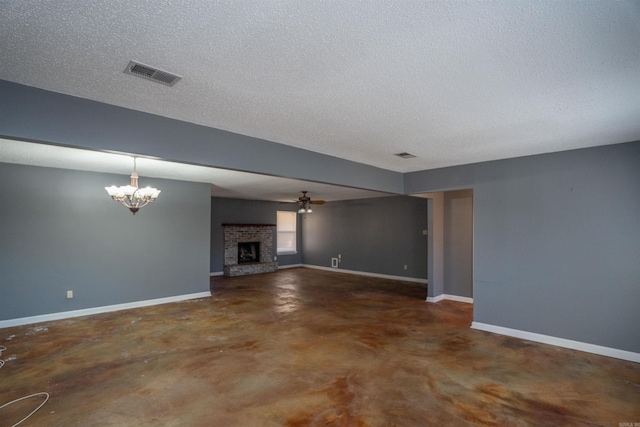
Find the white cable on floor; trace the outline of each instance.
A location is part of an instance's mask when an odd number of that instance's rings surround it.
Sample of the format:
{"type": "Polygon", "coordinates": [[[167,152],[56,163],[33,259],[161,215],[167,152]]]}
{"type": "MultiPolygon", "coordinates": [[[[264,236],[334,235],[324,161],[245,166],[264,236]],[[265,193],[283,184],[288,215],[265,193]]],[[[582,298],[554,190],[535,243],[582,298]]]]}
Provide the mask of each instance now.
{"type": "MultiPolygon", "coordinates": [[[[11,427],[15,427],[17,426],[26,420],[39,410],[48,400],[50,396],[47,392],[41,392],[33,394],[27,396],[16,399],[0,406],[0,410],[4,408],[20,401],[28,399],[32,397],[44,395],[45,397],[44,401],[35,409],[29,414],[17,423],[12,425],[11,427]]],[[[4,351],[8,349],[4,346],[0,345],[0,357],[4,351]]],[[[0,360],[0,368],[5,364],[4,360],[0,360]]]]}
{"type": "MultiPolygon", "coordinates": [[[[8,349],[4,346],[0,345],[0,356],[1,356],[3,351],[7,350],[8,349]]],[[[0,359],[0,368],[5,364],[4,360],[0,359]]]]}
{"type": "Polygon", "coordinates": [[[17,423],[12,425],[12,427],[16,427],[17,426],[26,420],[40,409],[48,400],[50,396],[47,392],[41,392],[23,397],[12,401],[0,406],[0,410],[10,405],[29,398],[41,395],[45,395],[45,400],[35,409],[29,414],[17,423]]]}

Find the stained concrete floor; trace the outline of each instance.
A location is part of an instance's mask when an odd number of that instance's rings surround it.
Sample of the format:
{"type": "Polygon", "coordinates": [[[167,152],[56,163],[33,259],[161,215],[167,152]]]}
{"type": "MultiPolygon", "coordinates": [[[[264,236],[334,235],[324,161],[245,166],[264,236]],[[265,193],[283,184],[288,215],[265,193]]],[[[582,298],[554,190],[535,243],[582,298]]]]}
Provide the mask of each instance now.
{"type": "MultiPolygon", "coordinates": [[[[299,268],[259,275],[234,278],[211,278],[213,297],[26,326],[0,329],[0,345],[7,347],[1,357],[6,363],[0,370],[0,404],[43,390],[51,395],[46,405],[20,426],[476,426],[618,426],[622,423],[640,423],[640,364],[535,343],[470,329],[472,305],[454,302],[426,303],[424,285],[299,268]]],[[[0,426],[11,426],[43,401],[37,396],[0,410],[0,426]]]]}

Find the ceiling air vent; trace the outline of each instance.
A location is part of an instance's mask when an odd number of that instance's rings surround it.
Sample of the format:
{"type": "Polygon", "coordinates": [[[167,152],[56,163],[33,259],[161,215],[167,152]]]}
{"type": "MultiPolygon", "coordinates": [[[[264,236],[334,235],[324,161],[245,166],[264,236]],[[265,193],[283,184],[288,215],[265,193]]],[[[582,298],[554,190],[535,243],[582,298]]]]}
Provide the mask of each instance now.
{"type": "Polygon", "coordinates": [[[416,156],[407,152],[400,152],[402,153],[397,153],[393,155],[406,159],[415,158],[416,156]]]}
{"type": "Polygon", "coordinates": [[[127,67],[124,71],[124,73],[136,76],[169,86],[175,85],[182,77],[144,64],[134,61],[130,61],[127,67]]]}

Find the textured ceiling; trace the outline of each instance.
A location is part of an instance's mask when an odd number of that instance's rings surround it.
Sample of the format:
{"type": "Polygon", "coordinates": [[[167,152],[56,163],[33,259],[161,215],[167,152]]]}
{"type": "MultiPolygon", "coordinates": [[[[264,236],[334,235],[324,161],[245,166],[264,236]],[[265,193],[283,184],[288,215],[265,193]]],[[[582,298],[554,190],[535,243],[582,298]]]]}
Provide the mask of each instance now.
{"type": "Polygon", "coordinates": [[[173,1],[113,0],[99,3],[82,0],[0,0],[0,79],[90,99],[261,138],[399,172],[405,172],[591,146],[640,140],[640,3],[636,1],[451,1],[395,0],[310,2],[295,0],[269,1],[260,0],[230,1],[189,0],[173,1]],[[131,59],[181,75],[183,79],[171,88],[122,73],[131,59]],[[392,155],[405,150],[417,156],[406,161],[392,155]]]}

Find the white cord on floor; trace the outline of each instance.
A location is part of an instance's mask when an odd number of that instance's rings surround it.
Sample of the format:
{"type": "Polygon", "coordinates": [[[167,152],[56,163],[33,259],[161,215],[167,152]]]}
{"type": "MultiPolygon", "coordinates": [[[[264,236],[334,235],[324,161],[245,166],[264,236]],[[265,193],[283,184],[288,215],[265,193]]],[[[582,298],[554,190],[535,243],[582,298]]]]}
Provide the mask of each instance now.
{"type": "MultiPolygon", "coordinates": [[[[4,346],[0,345],[0,356],[1,356],[3,351],[7,350],[8,349],[4,346]]],[[[4,360],[0,359],[0,368],[5,364],[4,360]]]]}
{"type": "MultiPolygon", "coordinates": [[[[17,426],[26,420],[39,410],[48,400],[50,396],[47,392],[41,392],[33,394],[27,396],[16,399],[0,406],[0,410],[4,408],[20,401],[28,399],[32,397],[45,395],[44,401],[35,409],[29,414],[17,423],[12,425],[11,427],[15,427],[17,426]]],[[[3,351],[8,349],[4,346],[0,345],[0,357],[3,351]]],[[[5,364],[4,360],[0,360],[0,368],[5,364]]]]}
{"type": "Polygon", "coordinates": [[[45,399],[40,405],[29,414],[17,423],[12,425],[12,427],[16,427],[17,426],[26,420],[40,409],[48,400],[50,396],[47,392],[41,392],[33,394],[20,398],[16,399],[1,406],[0,405],[0,410],[10,405],[29,398],[37,396],[44,395],[45,399]]]}

